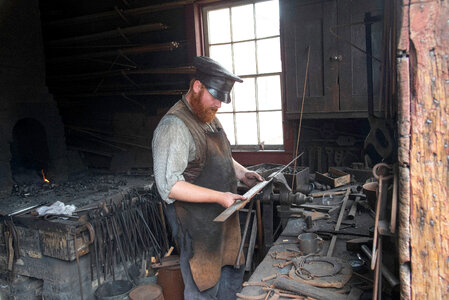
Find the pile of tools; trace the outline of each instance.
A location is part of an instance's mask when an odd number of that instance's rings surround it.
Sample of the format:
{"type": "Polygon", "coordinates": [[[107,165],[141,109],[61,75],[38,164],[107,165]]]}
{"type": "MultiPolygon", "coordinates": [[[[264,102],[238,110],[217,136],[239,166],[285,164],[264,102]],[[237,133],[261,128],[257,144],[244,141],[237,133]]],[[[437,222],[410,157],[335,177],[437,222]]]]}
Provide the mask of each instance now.
{"type": "Polygon", "coordinates": [[[135,192],[125,199],[118,203],[111,202],[105,203],[97,209],[88,211],[89,219],[95,233],[95,239],[90,246],[91,274],[91,280],[97,279],[99,284],[101,284],[101,276],[105,282],[110,275],[115,280],[117,267],[121,264],[129,280],[134,281],[135,277],[129,270],[130,265],[141,265],[144,273],[147,266],[151,264],[151,258],[156,257],[159,261],[163,253],[167,252],[168,246],[168,235],[165,223],[162,204],[153,198],[135,192]]]}

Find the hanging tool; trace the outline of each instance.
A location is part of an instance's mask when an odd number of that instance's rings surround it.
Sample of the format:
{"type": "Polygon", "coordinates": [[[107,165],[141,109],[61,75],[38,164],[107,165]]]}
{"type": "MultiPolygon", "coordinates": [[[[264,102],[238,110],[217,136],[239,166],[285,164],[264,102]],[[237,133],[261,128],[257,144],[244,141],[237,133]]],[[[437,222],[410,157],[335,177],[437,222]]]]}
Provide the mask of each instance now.
{"type": "Polygon", "coordinates": [[[238,253],[234,267],[237,268],[240,266],[240,259],[243,249],[245,243],[248,230],[252,212],[252,208],[254,203],[254,201],[251,201],[249,206],[247,215],[245,223],[244,230],[241,240],[238,253]]]}
{"type": "MultiPolygon", "coordinates": [[[[370,131],[367,136],[364,143],[364,150],[366,153],[365,157],[370,166],[382,160],[380,158],[387,159],[392,155],[394,142],[392,135],[391,130],[387,124],[387,120],[378,118],[374,116],[373,91],[372,49],[371,32],[371,23],[378,21],[380,17],[372,17],[370,13],[365,13],[365,24],[366,47],[367,81],[368,103],[368,118],[370,126],[370,131]]],[[[383,47],[386,47],[387,38],[384,36],[384,43],[383,47]]],[[[383,64],[383,68],[386,69],[386,64],[384,60],[383,64]]],[[[382,85],[386,85],[386,80],[383,80],[382,85]]],[[[388,97],[391,95],[382,95],[388,97]]]]}
{"type": "Polygon", "coordinates": [[[373,173],[374,177],[378,180],[378,196],[376,204],[376,213],[374,231],[373,245],[371,265],[371,269],[374,270],[375,268],[377,256],[378,251],[377,246],[381,237],[379,235],[379,222],[385,218],[386,207],[388,187],[388,182],[394,175],[388,175],[388,170],[393,168],[387,164],[383,163],[380,163],[375,165],[373,169],[373,173]]]}

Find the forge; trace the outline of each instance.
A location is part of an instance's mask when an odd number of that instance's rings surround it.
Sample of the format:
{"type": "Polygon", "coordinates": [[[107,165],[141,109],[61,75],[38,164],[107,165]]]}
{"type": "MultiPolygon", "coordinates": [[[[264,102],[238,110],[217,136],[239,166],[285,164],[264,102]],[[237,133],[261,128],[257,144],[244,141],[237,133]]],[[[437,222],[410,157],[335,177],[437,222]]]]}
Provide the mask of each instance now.
{"type": "Polygon", "coordinates": [[[68,174],[67,155],[64,133],[64,127],[56,104],[45,83],[45,62],[39,14],[37,7],[37,1],[32,1],[36,3],[18,3],[14,6],[2,8],[2,28],[5,28],[5,34],[2,34],[1,43],[9,46],[0,48],[2,71],[0,74],[2,94],[0,116],[0,124],[2,140],[9,142],[0,147],[0,189],[3,195],[8,195],[16,183],[31,183],[41,179],[41,169],[50,176],[62,181],[66,179],[68,174]],[[28,22],[22,23],[25,18],[28,22]]]}
{"type": "Polygon", "coordinates": [[[2,93],[0,104],[0,134],[3,141],[0,146],[0,247],[1,299],[5,295],[15,299],[93,299],[95,288],[105,281],[130,277],[129,266],[149,261],[165,247],[160,239],[159,206],[151,192],[151,170],[117,175],[89,171],[79,152],[67,149],[64,124],[57,104],[46,85],[44,52],[38,1],[19,1],[3,5],[0,11],[0,22],[4,33],[0,39],[0,44],[9,46],[0,48],[2,71],[0,71],[0,86],[2,93]],[[73,205],[76,211],[70,216],[61,216],[58,211],[42,216],[36,215],[36,209],[58,202],[65,206],[73,205]],[[93,243],[94,239],[101,240],[103,246],[93,243]],[[120,253],[116,249],[119,242],[121,247],[120,253]]]}

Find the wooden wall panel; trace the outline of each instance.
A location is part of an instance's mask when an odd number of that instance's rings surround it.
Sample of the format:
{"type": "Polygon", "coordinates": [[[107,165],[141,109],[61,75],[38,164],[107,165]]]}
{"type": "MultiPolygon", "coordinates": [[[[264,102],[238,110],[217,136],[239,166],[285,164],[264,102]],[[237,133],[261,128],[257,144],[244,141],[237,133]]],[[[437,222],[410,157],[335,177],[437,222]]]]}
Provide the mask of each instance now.
{"type": "Polygon", "coordinates": [[[449,180],[448,175],[449,145],[449,105],[448,101],[449,89],[448,63],[449,45],[449,1],[412,1],[410,5],[410,43],[411,105],[410,183],[411,201],[410,205],[411,253],[411,279],[412,299],[449,299],[449,209],[448,192],[449,180]]]}

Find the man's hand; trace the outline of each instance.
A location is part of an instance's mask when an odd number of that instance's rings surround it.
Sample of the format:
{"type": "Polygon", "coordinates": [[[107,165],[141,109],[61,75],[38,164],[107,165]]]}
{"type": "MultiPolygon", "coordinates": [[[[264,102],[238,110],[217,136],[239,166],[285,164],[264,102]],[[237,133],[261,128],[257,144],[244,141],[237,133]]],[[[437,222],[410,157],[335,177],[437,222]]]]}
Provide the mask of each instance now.
{"type": "Polygon", "coordinates": [[[260,182],[264,180],[262,176],[260,176],[257,172],[251,171],[244,167],[236,161],[233,158],[233,161],[234,169],[236,173],[236,177],[246,185],[250,187],[254,186],[257,182],[260,182]]]}
{"type": "Polygon", "coordinates": [[[264,179],[261,175],[256,172],[252,171],[247,171],[246,173],[245,171],[243,178],[241,178],[241,181],[246,185],[249,187],[255,186],[254,185],[258,182],[260,182],[264,180],[264,179]]]}
{"type": "Polygon", "coordinates": [[[236,200],[246,200],[246,197],[241,196],[243,195],[234,194],[229,192],[224,192],[226,193],[222,193],[222,197],[220,197],[220,199],[219,204],[223,206],[225,208],[227,208],[234,204],[236,200]]]}

